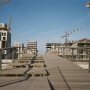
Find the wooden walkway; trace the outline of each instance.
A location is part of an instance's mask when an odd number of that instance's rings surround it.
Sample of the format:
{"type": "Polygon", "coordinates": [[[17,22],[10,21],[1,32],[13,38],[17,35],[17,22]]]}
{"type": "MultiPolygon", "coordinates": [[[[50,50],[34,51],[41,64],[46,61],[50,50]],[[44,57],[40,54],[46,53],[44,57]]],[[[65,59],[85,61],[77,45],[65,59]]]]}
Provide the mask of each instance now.
{"type": "MultiPolygon", "coordinates": [[[[46,65],[42,67],[36,67],[28,68],[30,67],[26,68],[28,67],[23,68],[19,67],[21,68],[15,68],[7,70],[5,70],[1,72],[0,71],[0,75],[1,75],[5,74],[4,75],[8,73],[10,73],[14,74],[18,72],[18,74],[22,74],[24,75],[19,77],[15,76],[0,76],[0,90],[7,90],[5,89],[10,90],[90,90],[90,73],[89,73],[82,68],[75,64],[70,61],[67,60],[59,57],[58,56],[50,55],[43,55],[42,58],[40,56],[36,56],[38,57],[33,59],[36,60],[41,60],[44,62],[37,62],[37,64],[36,63],[35,61],[36,66],[37,65],[46,65]],[[29,76],[32,74],[32,77],[29,76]],[[40,76],[37,75],[40,74],[40,76]],[[34,73],[34,77],[33,75],[34,73]]],[[[26,60],[25,58],[24,60],[26,60]]],[[[34,62],[33,63],[34,65],[34,62]]]]}
{"type": "Polygon", "coordinates": [[[90,90],[90,73],[89,73],[80,67],[73,63],[65,59],[63,59],[59,57],[55,56],[51,56],[47,55],[48,56],[43,56],[44,61],[45,59],[45,64],[47,65],[46,69],[48,73],[48,76],[47,76],[53,88],[52,90],[90,90]]]}

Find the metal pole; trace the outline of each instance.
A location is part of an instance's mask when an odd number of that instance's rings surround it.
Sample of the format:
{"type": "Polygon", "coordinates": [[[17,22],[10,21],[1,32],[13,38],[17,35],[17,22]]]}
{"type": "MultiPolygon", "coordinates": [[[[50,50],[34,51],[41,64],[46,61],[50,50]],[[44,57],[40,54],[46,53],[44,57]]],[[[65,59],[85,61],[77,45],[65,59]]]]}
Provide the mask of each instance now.
{"type": "Polygon", "coordinates": [[[90,50],[89,53],[89,61],[88,72],[90,72],[90,50]]]}
{"type": "Polygon", "coordinates": [[[0,51],[0,71],[2,71],[2,57],[1,48],[0,51]]]}

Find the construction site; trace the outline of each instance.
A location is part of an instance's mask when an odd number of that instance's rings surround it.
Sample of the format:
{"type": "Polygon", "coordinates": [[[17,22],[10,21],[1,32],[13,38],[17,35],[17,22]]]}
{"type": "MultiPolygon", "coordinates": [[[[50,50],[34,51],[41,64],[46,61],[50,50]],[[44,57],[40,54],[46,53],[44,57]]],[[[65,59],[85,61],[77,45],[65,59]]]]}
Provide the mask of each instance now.
{"type": "MultiPolygon", "coordinates": [[[[88,38],[83,38],[79,40],[68,40],[69,35],[70,35],[80,30],[81,29],[85,28],[85,26],[81,26],[81,27],[71,31],[70,33],[66,32],[65,35],[61,36],[61,38],[65,38],[65,42],[63,43],[59,43],[51,42],[53,43],[47,42],[46,45],[46,50],[45,54],[38,54],[38,41],[27,41],[27,44],[25,48],[24,43],[20,42],[14,42],[11,46],[11,27],[12,15],[8,24],[8,25],[5,23],[0,23],[0,90],[7,90],[5,89],[12,90],[90,90],[90,39],[88,38]]],[[[7,3],[8,1],[8,4],[10,0],[6,0],[2,2],[0,2],[0,6],[7,3]]],[[[87,2],[86,7],[90,7],[90,3],[88,3],[87,2]]]]}

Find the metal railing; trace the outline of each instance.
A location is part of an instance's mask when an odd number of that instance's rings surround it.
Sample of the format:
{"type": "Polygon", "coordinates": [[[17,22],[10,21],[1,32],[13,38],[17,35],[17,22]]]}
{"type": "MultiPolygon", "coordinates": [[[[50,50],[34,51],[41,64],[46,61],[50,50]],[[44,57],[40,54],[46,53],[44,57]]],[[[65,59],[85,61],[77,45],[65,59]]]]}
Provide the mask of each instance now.
{"type": "MultiPolygon", "coordinates": [[[[64,47],[63,52],[63,53],[62,57],[67,59],[73,62],[88,62],[88,72],[90,72],[90,49],[88,48],[87,48],[83,47],[85,48],[79,47],[74,48],[76,47],[64,47]],[[66,48],[68,48],[68,51],[71,50],[69,51],[71,52],[66,52],[66,48]],[[69,54],[68,55],[68,53],[69,53],[69,54]]],[[[60,56],[60,55],[59,54],[59,56],[60,56]]]]}
{"type": "Polygon", "coordinates": [[[7,61],[11,60],[13,62],[16,60],[21,58],[22,57],[26,55],[32,55],[30,54],[37,55],[33,52],[32,52],[30,48],[24,47],[7,47],[9,48],[4,48],[0,49],[0,71],[2,71],[2,64],[7,64],[11,63],[7,61]],[[2,62],[3,61],[5,62],[2,62]]]}
{"type": "MultiPolygon", "coordinates": [[[[58,55],[56,56],[62,57],[67,59],[73,62],[82,62],[82,63],[87,62],[89,66],[88,69],[89,72],[90,72],[90,47],[76,47],[76,48],[75,47],[69,47],[70,46],[58,47],[54,49],[52,47],[48,50],[51,51],[52,54],[54,51],[58,51],[58,55]],[[53,51],[53,50],[55,50],[53,51]]],[[[55,55],[56,55],[56,54],[55,55]]]]}

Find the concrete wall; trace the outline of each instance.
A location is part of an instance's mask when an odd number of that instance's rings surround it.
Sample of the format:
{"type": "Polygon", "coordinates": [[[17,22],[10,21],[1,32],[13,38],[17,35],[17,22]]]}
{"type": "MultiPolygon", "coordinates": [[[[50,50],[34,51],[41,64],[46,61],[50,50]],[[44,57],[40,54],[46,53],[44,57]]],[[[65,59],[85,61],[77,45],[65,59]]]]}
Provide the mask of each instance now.
{"type": "Polygon", "coordinates": [[[2,59],[2,63],[6,63],[4,64],[2,64],[2,69],[4,69],[8,68],[7,64],[8,65],[7,63],[11,63],[15,62],[11,59],[9,59],[5,60],[7,59],[2,59]]]}

